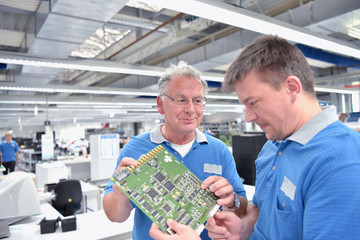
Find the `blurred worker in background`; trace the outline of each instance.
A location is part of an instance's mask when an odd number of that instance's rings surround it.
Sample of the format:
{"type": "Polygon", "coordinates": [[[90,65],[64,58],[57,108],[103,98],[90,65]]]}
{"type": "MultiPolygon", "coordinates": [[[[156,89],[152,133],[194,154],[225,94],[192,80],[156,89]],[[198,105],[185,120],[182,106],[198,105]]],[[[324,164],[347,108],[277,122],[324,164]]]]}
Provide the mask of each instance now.
{"type": "Polygon", "coordinates": [[[5,134],[5,140],[1,142],[0,147],[0,154],[2,161],[2,165],[7,169],[3,172],[5,176],[6,175],[10,172],[14,172],[15,171],[15,167],[18,161],[19,152],[19,148],[17,143],[13,140],[12,139],[12,134],[13,133],[9,132],[5,134]]]}

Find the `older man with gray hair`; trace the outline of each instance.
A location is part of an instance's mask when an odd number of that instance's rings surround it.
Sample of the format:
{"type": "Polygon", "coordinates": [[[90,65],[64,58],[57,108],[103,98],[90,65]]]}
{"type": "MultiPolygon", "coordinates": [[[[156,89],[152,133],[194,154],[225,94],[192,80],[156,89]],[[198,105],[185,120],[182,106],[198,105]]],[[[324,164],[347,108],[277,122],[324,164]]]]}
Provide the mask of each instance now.
{"type": "MultiPolygon", "coordinates": [[[[184,62],[179,62],[178,65],[171,65],[159,80],[159,94],[156,99],[158,112],[164,116],[164,123],[157,126],[151,131],[132,138],[121,151],[115,169],[118,171],[130,165],[137,166],[137,159],[160,144],[172,154],[201,180],[205,182],[200,186],[204,189],[210,186],[210,190],[220,197],[217,203],[225,207],[234,209],[234,211],[245,212],[247,205],[245,190],[237,173],[233,157],[227,146],[218,139],[203,133],[197,129],[203,118],[203,110],[206,103],[206,93],[207,83],[200,77],[200,72],[184,62]],[[204,167],[206,165],[212,165],[211,169],[204,167]],[[238,204],[240,199],[240,208],[238,204]]],[[[106,189],[103,204],[106,215],[113,222],[123,222],[128,218],[132,209],[135,208],[135,215],[133,233],[133,240],[150,239],[149,232],[153,222],[110,181],[106,189]]],[[[206,230],[201,235],[201,239],[209,239],[206,230]]]]}

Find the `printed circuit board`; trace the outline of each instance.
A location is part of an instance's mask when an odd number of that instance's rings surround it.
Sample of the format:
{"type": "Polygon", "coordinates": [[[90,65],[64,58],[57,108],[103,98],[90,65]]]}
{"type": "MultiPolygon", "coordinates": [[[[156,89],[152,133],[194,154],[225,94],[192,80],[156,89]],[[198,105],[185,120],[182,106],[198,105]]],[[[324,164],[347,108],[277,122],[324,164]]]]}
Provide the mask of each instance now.
{"type": "Polygon", "coordinates": [[[171,218],[183,224],[191,226],[199,235],[203,231],[205,223],[208,217],[213,216],[220,206],[216,204],[217,197],[207,189],[201,189],[201,180],[199,179],[162,146],[158,146],[138,159],[139,164],[137,167],[129,166],[115,174],[111,179],[123,193],[127,195],[151,220],[157,224],[162,231],[171,234],[175,233],[166,225],[167,219],[171,218]]]}

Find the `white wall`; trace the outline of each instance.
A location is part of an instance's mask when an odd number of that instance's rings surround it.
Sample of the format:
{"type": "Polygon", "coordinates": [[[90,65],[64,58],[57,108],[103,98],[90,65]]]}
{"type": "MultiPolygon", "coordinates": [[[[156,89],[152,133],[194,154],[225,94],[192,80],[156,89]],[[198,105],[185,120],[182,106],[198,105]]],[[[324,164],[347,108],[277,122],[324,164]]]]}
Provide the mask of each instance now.
{"type": "Polygon", "coordinates": [[[150,131],[156,126],[159,124],[160,124],[160,120],[157,121],[153,120],[151,121],[146,121],[142,122],[142,127],[143,128],[139,129],[139,134],[150,131]]]}
{"type": "Polygon", "coordinates": [[[101,124],[97,123],[94,123],[80,124],[73,123],[71,124],[60,125],[53,128],[55,130],[56,134],[56,139],[60,140],[69,141],[73,141],[81,138],[85,138],[85,129],[90,128],[102,128],[101,124]]]}
{"type": "Polygon", "coordinates": [[[20,124],[16,126],[13,126],[13,128],[7,129],[0,129],[0,135],[2,138],[5,134],[6,133],[10,131],[13,131],[13,137],[24,137],[35,138],[36,131],[37,132],[44,132],[45,130],[45,126],[21,126],[20,124]]]}

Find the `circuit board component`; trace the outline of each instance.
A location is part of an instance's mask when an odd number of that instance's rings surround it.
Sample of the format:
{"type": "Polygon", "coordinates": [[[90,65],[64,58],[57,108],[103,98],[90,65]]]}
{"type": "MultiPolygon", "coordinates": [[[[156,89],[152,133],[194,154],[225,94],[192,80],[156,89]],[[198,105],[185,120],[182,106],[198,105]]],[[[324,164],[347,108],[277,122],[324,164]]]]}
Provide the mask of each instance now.
{"type": "Polygon", "coordinates": [[[183,224],[191,226],[199,235],[203,230],[207,218],[213,216],[220,206],[216,204],[217,197],[207,189],[201,189],[201,185],[202,181],[196,177],[193,173],[182,164],[170,153],[162,146],[159,145],[152,150],[138,159],[139,164],[137,167],[129,166],[115,174],[111,179],[121,191],[141,209],[152,221],[156,223],[163,232],[173,234],[173,231],[166,224],[167,219],[171,218],[183,224]]]}

